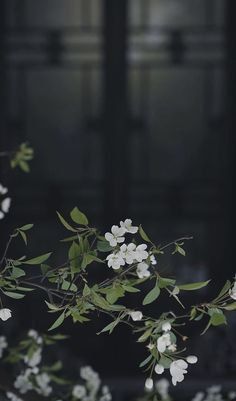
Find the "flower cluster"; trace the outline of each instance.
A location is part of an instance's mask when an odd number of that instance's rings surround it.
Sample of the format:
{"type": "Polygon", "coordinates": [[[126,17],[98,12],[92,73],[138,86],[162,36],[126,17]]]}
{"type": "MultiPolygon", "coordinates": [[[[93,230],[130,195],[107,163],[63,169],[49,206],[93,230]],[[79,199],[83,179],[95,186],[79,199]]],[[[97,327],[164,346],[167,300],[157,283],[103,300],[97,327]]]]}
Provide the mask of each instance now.
{"type": "MultiPolygon", "coordinates": [[[[156,347],[157,352],[158,350],[159,359],[154,368],[156,374],[160,375],[164,373],[165,367],[169,369],[172,379],[173,386],[180,382],[184,381],[184,376],[187,372],[188,364],[193,364],[197,363],[198,359],[196,356],[188,356],[184,359],[180,359],[176,357],[175,353],[177,349],[176,342],[176,338],[173,332],[171,331],[172,327],[170,322],[166,321],[166,322],[162,324],[161,331],[162,331],[161,335],[157,338],[156,347]],[[165,361],[165,364],[162,363],[162,360],[165,361]],[[164,359],[162,358],[164,354],[164,359]]],[[[153,389],[153,382],[152,378],[147,378],[145,386],[149,389],[153,389]]],[[[149,347],[150,350],[156,352],[154,344],[150,344],[149,347]]]]}
{"type": "MultiPolygon", "coordinates": [[[[35,392],[41,396],[50,400],[62,401],[74,401],[78,400],[85,401],[111,401],[112,397],[109,388],[103,385],[99,376],[90,366],[81,367],[80,372],[79,380],[74,381],[65,379],[57,374],[62,368],[62,362],[58,361],[49,366],[44,365],[43,360],[43,352],[46,346],[54,343],[59,340],[65,337],[60,335],[52,336],[45,335],[41,336],[36,330],[32,329],[28,331],[27,337],[20,342],[17,347],[8,349],[8,355],[4,361],[11,362],[16,366],[16,362],[20,362],[20,373],[13,382],[14,389],[9,389],[6,393],[6,397],[12,401],[23,401],[18,394],[23,395],[29,392],[35,392]],[[53,386],[54,382],[57,383],[57,388],[53,386]],[[61,388],[58,392],[58,383],[61,388]]],[[[7,347],[6,337],[0,337],[0,353],[7,347]]]]}
{"type": "Polygon", "coordinates": [[[45,397],[47,397],[51,394],[52,390],[50,383],[51,380],[49,374],[40,369],[39,365],[40,365],[42,358],[42,354],[43,346],[42,348],[43,341],[42,337],[38,334],[36,330],[31,329],[28,333],[28,337],[31,342],[31,346],[29,351],[24,357],[24,367],[16,379],[14,383],[14,387],[18,390],[20,394],[24,394],[33,389],[39,394],[45,397]]]}
{"type": "Polygon", "coordinates": [[[129,233],[134,234],[138,232],[138,226],[132,226],[132,220],[127,218],[124,222],[122,221],[120,222],[120,226],[114,225],[111,228],[111,232],[105,233],[105,239],[109,242],[110,246],[114,248],[113,252],[107,256],[108,266],[113,268],[115,270],[119,269],[126,264],[128,265],[137,264],[137,274],[139,278],[149,277],[150,273],[148,269],[149,265],[143,261],[149,258],[152,264],[156,264],[156,261],[154,255],[148,253],[146,244],[135,245],[137,244],[131,242],[127,244],[124,244],[125,238],[125,234],[129,233]],[[118,245],[122,243],[121,247],[118,245]]]}
{"type": "Polygon", "coordinates": [[[73,386],[72,393],[73,399],[77,400],[86,401],[93,401],[97,400],[102,401],[111,401],[112,397],[108,387],[106,386],[101,386],[101,380],[97,372],[96,372],[89,366],[85,366],[80,369],[80,378],[84,380],[83,384],[77,384],[73,386]]]}
{"type": "Polygon", "coordinates": [[[9,197],[4,197],[4,195],[6,195],[8,191],[8,189],[1,184],[0,185],[0,196],[5,198],[0,202],[0,219],[3,219],[5,215],[5,214],[9,212],[9,210],[11,203],[11,198],[9,197]]]}
{"type": "Polygon", "coordinates": [[[225,401],[236,400],[236,391],[230,391],[226,396],[226,398],[222,393],[222,386],[220,385],[214,385],[210,387],[204,392],[202,391],[197,392],[192,401],[225,401]]]}

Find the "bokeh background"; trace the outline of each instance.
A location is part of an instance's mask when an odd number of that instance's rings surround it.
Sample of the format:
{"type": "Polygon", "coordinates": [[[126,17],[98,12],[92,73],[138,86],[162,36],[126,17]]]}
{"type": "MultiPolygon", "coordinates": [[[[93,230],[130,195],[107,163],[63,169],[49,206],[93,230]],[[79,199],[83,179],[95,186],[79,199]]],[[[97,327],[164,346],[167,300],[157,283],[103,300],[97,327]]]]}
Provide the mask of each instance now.
{"type": "MultiPolygon", "coordinates": [[[[34,221],[35,227],[31,234],[29,251],[18,245],[13,250],[17,255],[29,252],[34,255],[57,249],[55,259],[64,262],[66,253],[59,243],[64,233],[56,218],[55,209],[66,214],[76,205],[87,214],[92,222],[103,230],[129,216],[137,224],[141,223],[157,244],[186,235],[194,235],[194,240],[188,243],[186,259],[180,256],[167,258],[160,263],[160,268],[175,274],[182,281],[200,281],[211,277],[215,280],[209,291],[215,293],[226,278],[233,278],[235,271],[235,202],[236,62],[235,28],[236,0],[0,0],[0,144],[2,150],[11,150],[24,141],[29,141],[36,151],[29,175],[12,171],[1,160],[1,180],[9,189],[13,200],[10,214],[1,224],[1,238],[6,240],[13,227],[34,221]]],[[[96,336],[96,332],[103,327],[105,320],[101,317],[85,327],[68,323],[63,331],[71,333],[71,340],[61,351],[67,359],[79,358],[90,363],[113,384],[117,400],[126,398],[143,387],[143,379],[137,367],[144,354],[142,347],[136,343],[126,328],[118,329],[112,337],[96,336]]],[[[175,391],[186,392],[204,387],[206,383],[222,382],[229,387],[234,383],[236,370],[235,317],[231,316],[229,329],[220,328],[200,338],[196,333],[198,327],[193,325],[192,350],[200,356],[200,362],[183,385],[175,391]]],[[[32,326],[40,330],[46,330],[51,321],[38,293],[33,299],[12,305],[16,318],[8,323],[7,330],[12,336],[32,326]]],[[[165,300],[157,307],[157,313],[169,302],[165,300]]]]}

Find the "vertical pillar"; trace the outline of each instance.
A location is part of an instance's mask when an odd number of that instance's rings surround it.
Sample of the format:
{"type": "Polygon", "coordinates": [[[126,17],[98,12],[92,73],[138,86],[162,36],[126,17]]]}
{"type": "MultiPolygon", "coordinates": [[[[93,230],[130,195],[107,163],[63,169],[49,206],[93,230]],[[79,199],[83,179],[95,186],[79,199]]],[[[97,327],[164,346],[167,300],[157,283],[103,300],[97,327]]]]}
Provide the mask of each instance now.
{"type": "Polygon", "coordinates": [[[127,14],[128,0],[103,0],[104,10],[104,65],[103,88],[103,122],[102,126],[103,136],[104,181],[104,223],[112,223],[118,221],[121,217],[125,217],[128,204],[129,162],[129,140],[127,118],[128,111],[127,100],[127,14]]]}
{"type": "Polygon", "coordinates": [[[235,23],[236,13],[236,0],[229,0],[225,3],[226,9],[226,107],[225,111],[226,115],[226,136],[228,140],[228,176],[225,177],[228,189],[227,221],[228,219],[228,243],[226,251],[226,264],[228,261],[232,273],[235,272],[235,254],[236,232],[236,43],[235,39],[236,35],[236,27],[235,23]]]}

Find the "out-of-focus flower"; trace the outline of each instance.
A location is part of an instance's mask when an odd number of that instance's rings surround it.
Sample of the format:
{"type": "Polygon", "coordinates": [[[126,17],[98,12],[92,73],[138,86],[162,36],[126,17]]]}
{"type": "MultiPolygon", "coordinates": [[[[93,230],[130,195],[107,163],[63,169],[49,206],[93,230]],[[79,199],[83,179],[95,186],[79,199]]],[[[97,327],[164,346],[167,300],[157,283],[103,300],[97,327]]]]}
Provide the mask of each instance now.
{"type": "Polygon", "coordinates": [[[145,382],[145,388],[148,390],[152,390],[153,388],[153,379],[151,378],[147,378],[145,382]]]}
{"type": "Polygon", "coordinates": [[[84,386],[80,385],[75,385],[73,388],[72,392],[72,396],[77,399],[82,399],[86,394],[86,388],[84,386]]]}
{"type": "Polygon", "coordinates": [[[7,319],[11,318],[12,314],[10,309],[6,308],[2,308],[1,310],[0,308],[0,319],[2,319],[4,321],[9,320],[7,319]]]}
{"type": "Polygon", "coordinates": [[[155,372],[158,374],[162,374],[164,371],[164,367],[160,364],[156,364],[155,368],[155,372]]]}

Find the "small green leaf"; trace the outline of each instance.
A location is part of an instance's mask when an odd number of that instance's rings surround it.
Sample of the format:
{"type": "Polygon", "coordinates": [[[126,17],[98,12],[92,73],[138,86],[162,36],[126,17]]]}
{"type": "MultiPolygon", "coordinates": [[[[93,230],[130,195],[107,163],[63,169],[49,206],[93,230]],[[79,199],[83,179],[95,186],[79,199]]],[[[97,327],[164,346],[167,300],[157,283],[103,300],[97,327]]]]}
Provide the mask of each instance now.
{"type": "Polygon", "coordinates": [[[139,227],[139,233],[142,239],[147,242],[151,242],[151,241],[143,229],[141,225],[139,227]]]}
{"type": "Polygon", "coordinates": [[[200,289],[208,285],[211,280],[206,280],[208,281],[201,282],[189,283],[191,284],[178,285],[178,288],[181,290],[187,291],[196,290],[200,289]]]}
{"type": "Polygon", "coordinates": [[[147,305],[153,302],[159,297],[160,293],[160,289],[157,284],[156,285],[145,297],[143,301],[143,305],[147,305]]]}
{"type": "Polygon", "coordinates": [[[65,313],[63,310],[63,312],[56,320],[48,330],[49,331],[53,330],[58,327],[64,322],[65,317],[65,313]]]}
{"type": "Polygon", "coordinates": [[[111,334],[114,329],[118,323],[119,323],[120,319],[116,319],[116,320],[112,322],[106,326],[98,333],[96,334],[99,334],[109,331],[109,334],[111,334]]]}
{"type": "Polygon", "coordinates": [[[34,225],[32,224],[29,224],[25,225],[21,227],[19,227],[19,230],[23,231],[27,231],[31,229],[34,225]]]}
{"type": "Polygon", "coordinates": [[[56,212],[63,226],[68,230],[74,232],[76,232],[76,229],[75,229],[68,223],[67,222],[61,214],[58,211],[56,212]]]}
{"type": "Polygon", "coordinates": [[[161,277],[159,279],[159,287],[160,289],[165,288],[171,285],[172,286],[174,286],[176,281],[177,280],[161,277]]]}
{"type": "Polygon", "coordinates": [[[123,289],[127,292],[134,293],[140,292],[140,289],[130,286],[126,285],[123,285],[123,289]]]}
{"type": "Polygon", "coordinates": [[[228,280],[227,280],[223,287],[218,295],[214,300],[214,302],[216,302],[223,296],[227,293],[228,293],[231,286],[231,282],[228,280]]]}
{"type": "Polygon", "coordinates": [[[13,292],[7,291],[2,291],[5,295],[11,298],[16,299],[20,299],[24,298],[25,295],[23,294],[13,292]]]}
{"type": "Polygon", "coordinates": [[[82,264],[82,269],[85,269],[87,266],[88,265],[95,261],[99,263],[102,263],[102,260],[98,258],[94,255],[86,253],[85,255],[84,253],[82,264]]]}
{"type": "Polygon", "coordinates": [[[51,256],[52,252],[48,253],[47,253],[43,255],[36,257],[26,261],[22,261],[22,263],[30,265],[38,265],[44,262],[51,256]]]}
{"type": "Polygon", "coordinates": [[[235,310],[236,308],[236,302],[232,302],[234,303],[229,304],[223,308],[226,310],[230,310],[229,311],[231,310],[235,310]]]}
{"type": "Polygon", "coordinates": [[[80,265],[81,261],[79,261],[79,257],[81,256],[81,249],[79,245],[75,242],[73,241],[69,249],[68,256],[70,263],[71,269],[73,273],[81,270],[81,266],[80,265]]]}
{"type": "Polygon", "coordinates": [[[18,231],[22,238],[26,246],[27,244],[27,237],[24,231],[18,230],[20,231],[18,231]]]}
{"type": "Polygon", "coordinates": [[[148,365],[148,363],[152,358],[154,356],[150,355],[149,355],[146,359],[142,361],[139,365],[140,368],[144,367],[147,363],[148,365]]]}
{"type": "Polygon", "coordinates": [[[82,213],[76,206],[71,212],[70,214],[71,218],[74,222],[78,224],[87,226],[88,224],[88,220],[84,213],[82,213]]]}
{"type": "Polygon", "coordinates": [[[97,241],[97,249],[101,252],[108,252],[112,250],[113,249],[109,244],[107,241],[103,241],[99,240],[101,241],[97,241]]]}
{"type": "Polygon", "coordinates": [[[144,342],[149,338],[152,333],[152,328],[151,328],[147,330],[138,338],[137,342],[144,342]]]}
{"type": "Polygon", "coordinates": [[[13,267],[11,274],[14,279],[16,279],[20,277],[25,276],[25,274],[26,274],[24,270],[17,267],[13,267]]]}
{"type": "Polygon", "coordinates": [[[83,290],[83,296],[87,296],[90,295],[90,289],[86,283],[83,290]]]}

